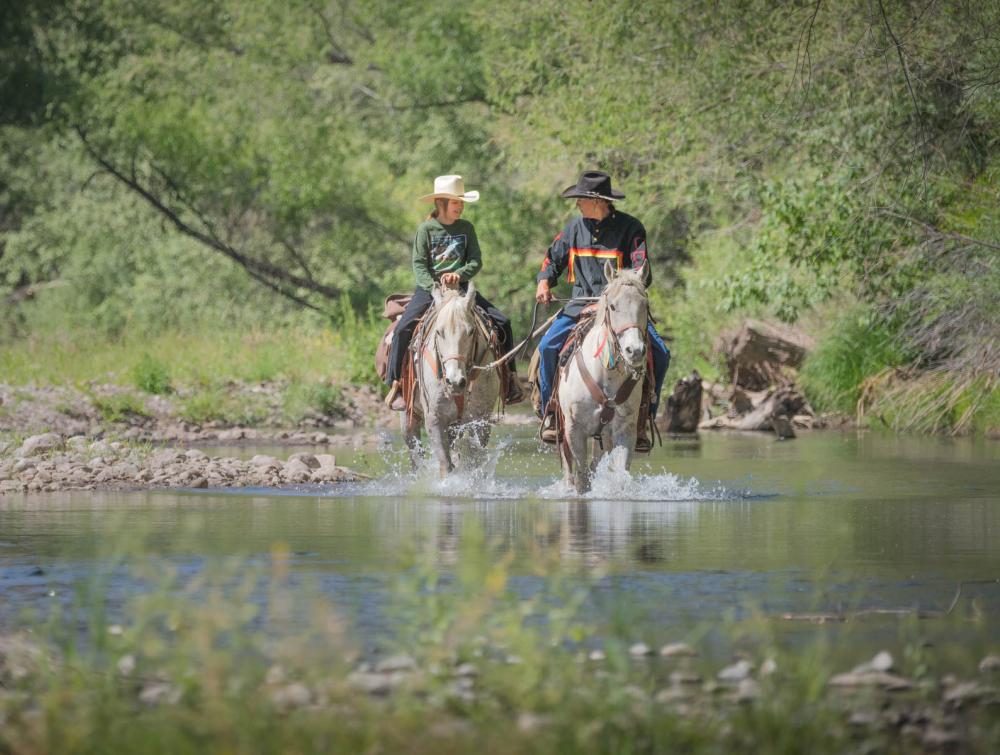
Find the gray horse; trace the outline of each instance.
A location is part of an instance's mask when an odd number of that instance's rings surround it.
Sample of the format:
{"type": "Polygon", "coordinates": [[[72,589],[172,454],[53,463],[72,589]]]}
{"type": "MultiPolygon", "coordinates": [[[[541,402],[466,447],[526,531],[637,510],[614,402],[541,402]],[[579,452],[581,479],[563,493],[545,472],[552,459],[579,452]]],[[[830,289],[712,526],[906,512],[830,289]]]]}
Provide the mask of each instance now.
{"type": "Polygon", "coordinates": [[[442,476],[454,470],[452,455],[453,442],[467,429],[480,449],[485,449],[490,437],[490,417],[498,403],[500,388],[499,376],[495,370],[474,369],[492,360],[493,356],[483,325],[475,315],[475,287],[471,282],[465,295],[454,289],[434,290],[433,320],[411,347],[418,381],[419,403],[405,419],[404,435],[415,467],[421,424],[425,427],[442,476]]]}
{"type": "Polygon", "coordinates": [[[595,324],[564,368],[560,377],[558,400],[564,419],[564,440],[560,448],[565,481],[579,493],[588,492],[592,473],[605,452],[612,452],[612,464],[625,470],[629,469],[637,435],[637,423],[646,368],[646,332],[648,317],[648,300],[644,282],[645,269],[616,272],[609,261],[603,268],[608,284],[598,302],[595,324]],[[601,444],[595,444],[592,461],[588,461],[588,442],[597,435],[601,435],[601,444]]]}

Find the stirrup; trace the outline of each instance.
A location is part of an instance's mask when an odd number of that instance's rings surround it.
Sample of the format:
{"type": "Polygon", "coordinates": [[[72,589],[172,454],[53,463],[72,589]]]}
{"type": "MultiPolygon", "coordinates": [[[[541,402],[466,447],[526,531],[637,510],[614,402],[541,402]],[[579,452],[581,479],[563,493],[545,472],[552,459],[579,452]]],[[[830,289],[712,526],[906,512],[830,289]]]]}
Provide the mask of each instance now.
{"type": "Polygon", "coordinates": [[[540,435],[540,439],[544,442],[550,444],[556,444],[558,440],[558,431],[556,425],[556,418],[554,413],[550,412],[543,417],[540,435]]]}
{"type": "Polygon", "coordinates": [[[384,404],[393,411],[404,411],[406,408],[405,400],[402,395],[401,384],[399,380],[395,380],[385,398],[384,404]]]}

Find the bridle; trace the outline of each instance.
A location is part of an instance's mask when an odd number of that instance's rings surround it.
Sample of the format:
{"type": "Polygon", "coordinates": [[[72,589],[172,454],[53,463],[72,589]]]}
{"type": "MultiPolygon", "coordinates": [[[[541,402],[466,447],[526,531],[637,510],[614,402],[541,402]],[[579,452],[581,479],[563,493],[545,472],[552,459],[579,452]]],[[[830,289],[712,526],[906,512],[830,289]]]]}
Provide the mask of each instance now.
{"type": "MultiPolygon", "coordinates": [[[[640,332],[640,337],[644,337],[645,329],[637,322],[630,322],[615,328],[611,321],[611,312],[615,311],[614,305],[607,299],[607,291],[602,295],[605,297],[603,322],[599,324],[605,332],[593,356],[597,359],[610,340],[610,353],[607,363],[608,369],[618,369],[619,364],[625,364],[627,370],[633,378],[638,379],[641,372],[640,368],[633,368],[621,359],[622,348],[620,342],[620,336],[634,328],[640,332]]],[[[648,324],[649,312],[648,297],[646,298],[645,307],[648,324]]]]}

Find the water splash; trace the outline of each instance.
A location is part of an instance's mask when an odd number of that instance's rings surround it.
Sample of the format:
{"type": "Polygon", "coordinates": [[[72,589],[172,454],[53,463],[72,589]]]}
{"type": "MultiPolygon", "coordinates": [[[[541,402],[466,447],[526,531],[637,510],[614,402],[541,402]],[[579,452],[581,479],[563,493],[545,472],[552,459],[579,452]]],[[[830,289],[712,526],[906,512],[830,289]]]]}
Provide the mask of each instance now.
{"type": "Polygon", "coordinates": [[[685,478],[672,473],[650,474],[633,474],[614,464],[613,457],[609,453],[600,461],[591,481],[591,489],[587,494],[579,495],[561,479],[537,491],[540,497],[551,499],[579,498],[585,500],[690,502],[745,500],[756,496],[748,490],[731,489],[719,482],[708,488],[694,477],[685,478]]]}
{"type": "Polygon", "coordinates": [[[455,471],[444,478],[440,477],[437,461],[431,453],[425,453],[416,470],[411,470],[408,452],[402,451],[395,455],[389,472],[378,479],[338,486],[329,492],[335,496],[398,497],[434,496],[439,498],[512,499],[524,498],[533,492],[527,481],[497,475],[496,468],[503,455],[514,444],[511,438],[496,439],[487,449],[464,447],[457,456],[455,471]]]}

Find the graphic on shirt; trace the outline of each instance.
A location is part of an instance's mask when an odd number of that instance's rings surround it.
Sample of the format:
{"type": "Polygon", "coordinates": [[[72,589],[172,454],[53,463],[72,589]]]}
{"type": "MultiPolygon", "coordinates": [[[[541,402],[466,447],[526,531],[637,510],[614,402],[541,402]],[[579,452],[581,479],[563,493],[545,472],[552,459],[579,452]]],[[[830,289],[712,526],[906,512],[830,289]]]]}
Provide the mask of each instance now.
{"type": "Polygon", "coordinates": [[[457,268],[464,264],[466,245],[466,234],[445,234],[430,238],[430,253],[433,267],[435,271],[449,271],[457,268]]]}

